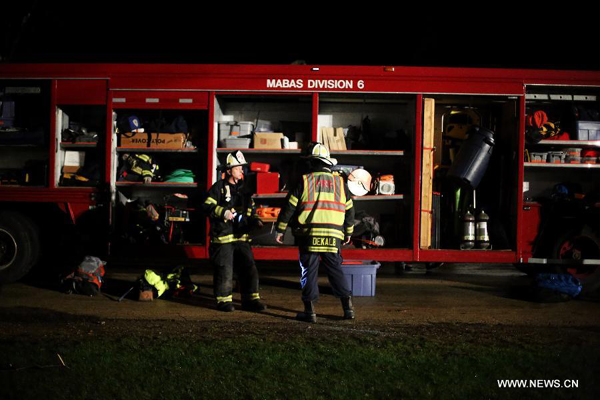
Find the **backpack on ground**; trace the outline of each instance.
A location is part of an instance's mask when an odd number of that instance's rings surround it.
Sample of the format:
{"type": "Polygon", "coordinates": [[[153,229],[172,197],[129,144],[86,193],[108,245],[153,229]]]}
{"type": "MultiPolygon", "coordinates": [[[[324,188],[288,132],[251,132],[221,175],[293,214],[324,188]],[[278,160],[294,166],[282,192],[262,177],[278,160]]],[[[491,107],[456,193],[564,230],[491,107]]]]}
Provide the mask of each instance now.
{"type": "Polygon", "coordinates": [[[569,274],[543,273],[539,273],[534,277],[533,288],[534,296],[537,301],[544,302],[554,302],[567,301],[578,296],[582,289],[582,284],[578,279],[569,274]]]}
{"type": "Polygon", "coordinates": [[[99,294],[103,283],[103,277],[105,273],[105,262],[94,256],[85,256],[84,259],[73,272],[62,279],[61,282],[63,289],[66,293],[76,293],[91,296],[99,294]]]}

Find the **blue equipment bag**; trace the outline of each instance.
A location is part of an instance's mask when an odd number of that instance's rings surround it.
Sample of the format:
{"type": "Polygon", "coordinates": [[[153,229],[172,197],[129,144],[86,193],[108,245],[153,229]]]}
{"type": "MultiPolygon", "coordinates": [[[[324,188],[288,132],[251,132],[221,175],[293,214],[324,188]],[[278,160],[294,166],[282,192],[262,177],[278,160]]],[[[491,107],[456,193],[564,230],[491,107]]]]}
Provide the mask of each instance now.
{"type": "Polygon", "coordinates": [[[538,288],[551,290],[551,291],[566,295],[573,298],[579,295],[582,289],[582,284],[578,279],[569,274],[540,273],[536,275],[534,282],[534,286],[538,288]]]}

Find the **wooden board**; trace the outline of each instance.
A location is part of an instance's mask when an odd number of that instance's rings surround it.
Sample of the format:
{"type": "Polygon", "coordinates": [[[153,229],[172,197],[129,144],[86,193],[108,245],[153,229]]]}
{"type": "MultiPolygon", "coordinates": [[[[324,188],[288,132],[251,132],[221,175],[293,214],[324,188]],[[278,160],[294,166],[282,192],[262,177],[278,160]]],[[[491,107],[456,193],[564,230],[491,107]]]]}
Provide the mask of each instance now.
{"type": "Polygon", "coordinates": [[[322,142],[330,151],[335,150],[347,150],[343,128],[321,127],[321,138],[322,142]]]}
{"type": "Polygon", "coordinates": [[[331,151],[332,149],[330,148],[329,139],[329,130],[331,130],[334,128],[322,127],[321,128],[321,140],[322,144],[326,147],[331,151]]]}
{"type": "Polygon", "coordinates": [[[422,184],[421,193],[421,213],[420,236],[420,249],[427,249],[431,247],[432,219],[432,189],[433,179],[434,159],[433,155],[434,147],[434,129],[435,103],[434,99],[424,98],[423,121],[423,139],[422,146],[423,150],[422,159],[421,180],[422,184]]]}
{"type": "Polygon", "coordinates": [[[344,135],[343,128],[339,127],[341,128],[335,128],[335,130],[333,133],[333,141],[335,142],[335,146],[336,146],[335,150],[346,150],[345,136],[344,135]]]}

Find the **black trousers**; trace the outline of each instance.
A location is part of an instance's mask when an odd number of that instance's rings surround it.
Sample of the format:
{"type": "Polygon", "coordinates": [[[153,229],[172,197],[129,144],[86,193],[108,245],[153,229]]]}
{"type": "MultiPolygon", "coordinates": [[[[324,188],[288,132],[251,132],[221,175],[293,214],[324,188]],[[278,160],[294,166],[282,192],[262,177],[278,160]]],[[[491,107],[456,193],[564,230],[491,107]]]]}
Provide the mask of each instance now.
{"type": "Polygon", "coordinates": [[[316,252],[309,252],[301,249],[299,259],[301,270],[302,301],[315,301],[319,299],[318,278],[318,273],[320,265],[324,267],[333,291],[333,294],[337,297],[346,297],[351,296],[351,291],[348,283],[343,274],[341,265],[343,260],[340,253],[316,252]]]}
{"type": "Polygon", "coordinates": [[[258,291],[259,285],[258,274],[250,244],[246,242],[234,242],[226,244],[211,244],[209,250],[210,256],[214,269],[213,283],[214,287],[214,294],[218,302],[227,301],[232,301],[233,279],[233,271],[237,273],[240,285],[242,300],[251,300],[258,297],[258,291]]]}

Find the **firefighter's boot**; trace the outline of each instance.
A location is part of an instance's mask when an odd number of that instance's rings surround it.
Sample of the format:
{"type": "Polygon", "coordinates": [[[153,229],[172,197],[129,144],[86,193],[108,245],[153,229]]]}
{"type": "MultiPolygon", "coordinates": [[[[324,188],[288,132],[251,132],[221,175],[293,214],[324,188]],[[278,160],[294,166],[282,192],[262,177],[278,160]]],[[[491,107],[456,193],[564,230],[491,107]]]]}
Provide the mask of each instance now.
{"type": "Polygon", "coordinates": [[[228,302],[218,302],[217,305],[217,310],[224,312],[231,312],[235,311],[235,307],[232,302],[226,301],[228,302]]]}
{"type": "Polygon", "coordinates": [[[258,299],[253,299],[255,300],[250,300],[242,301],[242,309],[246,311],[257,312],[261,312],[266,310],[267,306],[258,299]]]}
{"type": "Polygon", "coordinates": [[[351,296],[347,297],[342,297],[341,300],[344,316],[343,314],[343,319],[347,320],[350,319],[355,319],[355,315],[351,296]]]}
{"type": "Polygon", "coordinates": [[[300,321],[312,323],[316,323],[317,319],[316,318],[316,314],[314,308],[313,302],[311,301],[303,301],[304,305],[304,311],[297,314],[296,319],[300,321]]]}

